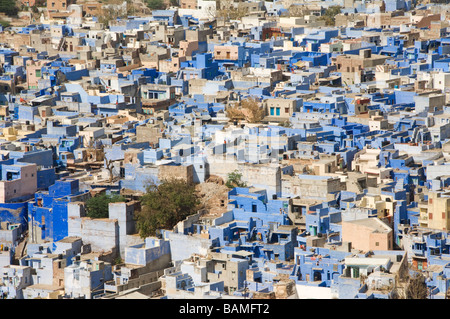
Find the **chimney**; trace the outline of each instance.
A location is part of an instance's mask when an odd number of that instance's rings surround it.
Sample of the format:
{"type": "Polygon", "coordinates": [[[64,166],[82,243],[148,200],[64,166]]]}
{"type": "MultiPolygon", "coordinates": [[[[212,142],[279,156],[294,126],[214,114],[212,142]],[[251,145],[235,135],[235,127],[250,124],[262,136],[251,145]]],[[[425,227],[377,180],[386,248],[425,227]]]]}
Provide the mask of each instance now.
{"type": "Polygon", "coordinates": [[[364,49],[359,51],[359,56],[362,58],[370,58],[371,56],[371,49],[364,49]]]}

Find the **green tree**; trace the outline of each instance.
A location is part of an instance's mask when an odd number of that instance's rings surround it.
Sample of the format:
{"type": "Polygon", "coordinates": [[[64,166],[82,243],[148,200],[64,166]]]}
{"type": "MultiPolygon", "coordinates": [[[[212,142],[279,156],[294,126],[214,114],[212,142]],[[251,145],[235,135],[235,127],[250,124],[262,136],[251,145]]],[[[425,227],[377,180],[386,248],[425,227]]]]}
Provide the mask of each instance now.
{"type": "Polygon", "coordinates": [[[329,26],[334,26],[335,24],[335,16],[341,13],[341,9],[342,7],[338,5],[334,5],[336,6],[331,6],[328,8],[326,10],[323,15],[318,19],[320,20],[324,20],[326,25],[329,26]]]}
{"type": "Polygon", "coordinates": [[[247,187],[247,185],[246,183],[242,181],[242,174],[238,172],[240,171],[234,170],[233,172],[229,173],[227,177],[227,181],[225,184],[226,186],[230,188],[241,187],[247,187]]]}
{"type": "Polygon", "coordinates": [[[146,2],[148,7],[153,10],[158,10],[165,9],[166,5],[165,5],[163,0],[147,0],[147,2],[146,2]]]}
{"type": "Polygon", "coordinates": [[[107,218],[109,213],[109,203],[121,202],[125,202],[127,200],[123,196],[119,195],[112,195],[103,194],[92,197],[86,201],[86,206],[87,216],[91,218],[107,218]]]}
{"type": "Polygon", "coordinates": [[[9,16],[12,16],[17,15],[18,11],[18,9],[14,0],[0,0],[0,12],[4,13],[9,16]]]}
{"type": "Polygon", "coordinates": [[[7,21],[0,19],[0,25],[1,25],[5,28],[10,26],[10,23],[7,21]]]}
{"type": "Polygon", "coordinates": [[[140,235],[143,238],[156,235],[157,231],[163,229],[172,229],[178,222],[183,220],[187,217],[196,213],[199,207],[200,202],[195,189],[195,185],[180,179],[168,179],[162,181],[160,185],[152,184],[148,185],[146,193],[142,196],[141,203],[141,211],[137,213],[136,225],[140,235]]]}

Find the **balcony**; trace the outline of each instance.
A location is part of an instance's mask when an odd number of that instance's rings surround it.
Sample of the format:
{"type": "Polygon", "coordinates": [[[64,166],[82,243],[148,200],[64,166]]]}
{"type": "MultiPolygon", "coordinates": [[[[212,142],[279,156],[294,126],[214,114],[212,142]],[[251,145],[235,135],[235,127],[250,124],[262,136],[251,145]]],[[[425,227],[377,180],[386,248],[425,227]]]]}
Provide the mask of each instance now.
{"type": "Polygon", "coordinates": [[[418,257],[424,257],[425,255],[425,251],[420,249],[412,249],[413,254],[418,257]]]}

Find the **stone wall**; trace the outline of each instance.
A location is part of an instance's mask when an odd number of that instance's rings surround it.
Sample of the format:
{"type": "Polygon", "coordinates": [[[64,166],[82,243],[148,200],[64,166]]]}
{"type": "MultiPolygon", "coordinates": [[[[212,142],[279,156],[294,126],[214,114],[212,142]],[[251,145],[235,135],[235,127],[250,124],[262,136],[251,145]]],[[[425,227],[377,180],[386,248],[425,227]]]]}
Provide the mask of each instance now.
{"type": "Polygon", "coordinates": [[[193,183],[193,165],[163,165],[159,166],[159,172],[158,176],[159,180],[178,178],[188,182],[189,183],[193,183]]]}

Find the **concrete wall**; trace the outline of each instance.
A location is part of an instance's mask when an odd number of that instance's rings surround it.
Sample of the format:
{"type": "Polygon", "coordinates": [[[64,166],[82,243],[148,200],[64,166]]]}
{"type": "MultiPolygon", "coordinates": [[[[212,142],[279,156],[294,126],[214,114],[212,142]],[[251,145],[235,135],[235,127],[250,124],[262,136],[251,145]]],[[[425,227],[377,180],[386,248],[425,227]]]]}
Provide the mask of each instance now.
{"type": "Polygon", "coordinates": [[[81,236],[82,230],[81,232],[82,222],[81,217],[85,217],[86,213],[84,207],[84,203],[80,202],[71,202],[69,203],[68,204],[68,236],[72,237],[81,237],[81,236]]]}
{"type": "Polygon", "coordinates": [[[297,283],[296,288],[299,300],[300,299],[334,299],[337,297],[333,295],[331,288],[327,287],[322,287],[306,285],[298,284],[297,283]]]}
{"type": "Polygon", "coordinates": [[[128,247],[125,250],[125,262],[128,264],[132,264],[145,266],[161,258],[166,257],[167,254],[170,259],[170,242],[162,240],[153,240],[147,239],[145,244],[128,247]]]}
{"type": "Polygon", "coordinates": [[[121,255],[125,255],[125,248],[127,244],[127,236],[136,232],[134,217],[134,203],[117,202],[119,203],[109,203],[109,220],[117,220],[118,224],[119,239],[119,247],[121,255]]]}
{"type": "Polygon", "coordinates": [[[341,183],[339,178],[334,178],[326,176],[308,175],[300,175],[292,177],[288,176],[283,176],[282,193],[282,197],[291,196],[301,196],[301,198],[317,199],[326,200],[329,193],[337,192],[341,190],[341,183]]]}
{"type": "Polygon", "coordinates": [[[173,261],[182,260],[189,258],[193,253],[201,255],[206,256],[208,252],[208,248],[213,245],[213,240],[198,237],[194,236],[185,235],[177,233],[169,232],[165,233],[167,239],[170,241],[171,256],[173,261]]]}
{"type": "Polygon", "coordinates": [[[359,278],[355,279],[342,276],[339,277],[338,288],[338,298],[341,299],[352,299],[356,296],[360,289],[361,283],[360,285],[360,280],[359,278]]]}
{"type": "Polygon", "coordinates": [[[265,188],[267,190],[267,194],[270,198],[274,194],[281,196],[281,170],[279,165],[263,165],[239,164],[239,170],[242,174],[242,180],[253,186],[265,188]]]}
{"type": "Polygon", "coordinates": [[[84,244],[90,244],[92,252],[101,252],[116,251],[119,247],[119,229],[117,220],[101,219],[93,219],[86,217],[81,218],[81,235],[84,244]]]}

